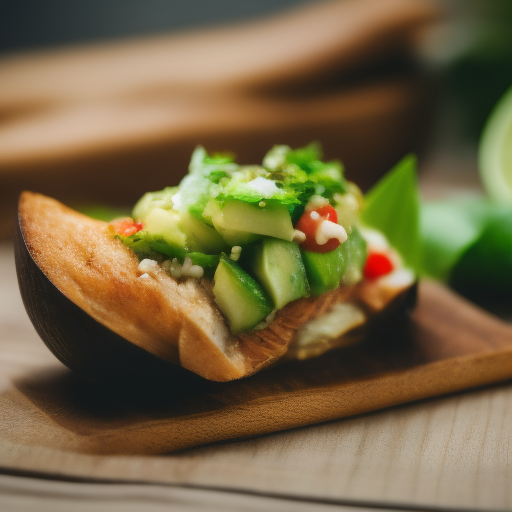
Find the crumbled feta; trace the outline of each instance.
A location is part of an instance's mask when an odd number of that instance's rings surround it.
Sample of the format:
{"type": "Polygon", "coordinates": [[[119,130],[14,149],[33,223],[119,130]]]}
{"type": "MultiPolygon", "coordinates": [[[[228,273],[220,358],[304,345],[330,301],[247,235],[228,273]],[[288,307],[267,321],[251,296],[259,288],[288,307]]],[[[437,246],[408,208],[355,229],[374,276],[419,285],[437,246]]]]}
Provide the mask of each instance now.
{"type": "Polygon", "coordinates": [[[242,248],[241,246],[234,246],[231,248],[230,259],[237,262],[241,254],[242,248]]]}
{"type": "Polygon", "coordinates": [[[178,211],[181,209],[182,205],[182,199],[181,194],[182,193],[178,192],[174,194],[171,199],[173,205],[173,209],[178,211]]]}
{"type": "Polygon", "coordinates": [[[198,265],[194,265],[192,261],[189,257],[185,257],[181,270],[183,276],[188,277],[201,278],[204,273],[204,269],[198,265]]]}
{"type": "Polygon", "coordinates": [[[332,239],[337,239],[340,243],[344,243],[348,237],[347,233],[344,227],[338,224],[328,220],[323,220],[317,228],[315,236],[315,240],[318,245],[323,245],[332,239]]]}
{"type": "Polygon", "coordinates": [[[315,211],[311,211],[310,215],[311,219],[316,220],[318,220],[320,218],[320,214],[319,213],[315,211]]]}
{"type": "Polygon", "coordinates": [[[246,183],[246,187],[259,193],[264,197],[269,198],[281,192],[281,190],[277,187],[275,182],[266,178],[260,176],[246,183]]]}
{"type": "Polygon", "coordinates": [[[171,262],[171,264],[169,268],[169,272],[173,278],[180,278],[182,275],[182,266],[177,259],[178,258],[174,258],[171,262]]]}
{"type": "Polygon", "coordinates": [[[143,259],[139,264],[138,269],[142,274],[146,273],[152,275],[157,275],[160,271],[160,267],[157,261],[150,259],[143,259]]]}

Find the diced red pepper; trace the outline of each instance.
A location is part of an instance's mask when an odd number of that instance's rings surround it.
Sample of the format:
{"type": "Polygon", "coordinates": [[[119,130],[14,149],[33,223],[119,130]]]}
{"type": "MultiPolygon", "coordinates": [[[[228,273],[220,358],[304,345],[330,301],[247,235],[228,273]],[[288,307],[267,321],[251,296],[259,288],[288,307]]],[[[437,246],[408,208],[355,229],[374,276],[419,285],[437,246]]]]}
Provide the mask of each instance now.
{"type": "Polygon", "coordinates": [[[324,205],[324,206],[311,210],[306,210],[299,220],[295,227],[298,230],[303,232],[306,236],[306,240],[300,244],[301,248],[308,251],[324,253],[329,252],[335,249],[340,245],[340,241],[335,238],[328,240],[324,245],[319,245],[316,241],[316,232],[321,223],[326,220],[336,223],[338,222],[338,218],[336,210],[330,205],[324,205]],[[314,213],[313,217],[310,215],[314,212],[318,214],[318,218],[314,213]]]}
{"type": "Polygon", "coordinates": [[[376,279],[382,276],[386,275],[390,273],[394,270],[393,264],[389,257],[385,254],[380,252],[370,252],[367,259],[364,269],[364,274],[365,278],[370,279],[376,279]]]}
{"type": "Polygon", "coordinates": [[[117,234],[127,237],[134,234],[143,229],[143,223],[139,221],[135,221],[131,218],[120,218],[115,220],[111,222],[109,226],[112,227],[117,234]]]}

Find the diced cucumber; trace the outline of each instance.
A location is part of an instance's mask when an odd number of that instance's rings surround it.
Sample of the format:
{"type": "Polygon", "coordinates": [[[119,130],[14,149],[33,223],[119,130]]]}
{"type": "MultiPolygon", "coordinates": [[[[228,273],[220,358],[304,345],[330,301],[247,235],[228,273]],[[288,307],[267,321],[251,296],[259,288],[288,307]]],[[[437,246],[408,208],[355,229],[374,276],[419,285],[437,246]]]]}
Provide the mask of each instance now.
{"type": "Polygon", "coordinates": [[[302,257],[304,264],[312,295],[319,295],[338,287],[345,271],[346,267],[346,260],[343,248],[343,243],[336,249],[326,253],[320,253],[308,251],[302,251],[302,257]]]}
{"type": "Polygon", "coordinates": [[[262,235],[281,239],[291,241],[294,235],[294,230],[287,207],[283,205],[270,203],[263,207],[236,200],[227,200],[222,210],[223,217],[225,225],[234,230],[262,235]]]}
{"type": "Polygon", "coordinates": [[[346,242],[343,243],[340,247],[347,265],[342,278],[343,284],[354,284],[360,281],[363,275],[363,270],[367,257],[366,242],[362,237],[357,228],[354,226],[346,242]]]}
{"type": "Polygon", "coordinates": [[[260,285],[234,262],[223,257],[220,261],[214,276],[214,285],[213,292],[218,306],[227,319],[232,333],[236,335],[255,326],[271,313],[273,308],[271,302],[266,296],[260,285]]]}
{"type": "Polygon", "coordinates": [[[294,230],[287,207],[279,204],[269,204],[263,207],[236,200],[228,200],[222,208],[217,201],[210,201],[205,210],[204,215],[207,221],[211,219],[213,225],[227,243],[231,245],[244,245],[257,239],[262,235],[292,241],[294,230]]]}
{"type": "Polygon", "coordinates": [[[301,297],[309,295],[309,287],[299,248],[295,243],[277,239],[269,238],[264,240],[256,247],[251,264],[252,270],[273,301],[275,308],[280,309],[288,303],[301,297]]]}
{"type": "Polygon", "coordinates": [[[160,208],[164,210],[170,210],[173,206],[172,197],[177,193],[177,187],[167,187],[162,190],[153,192],[148,192],[142,196],[133,208],[132,215],[134,219],[145,221],[150,211],[156,208],[160,208]]]}
{"type": "Polygon", "coordinates": [[[187,244],[188,248],[193,251],[197,251],[209,254],[219,254],[227,249],[226,243],[218,232],[214,229],[196,218],[189,211],[183,211],[179,213],[180,221],[179,226],[186,236],[187,244]]]}
{"type": "Polygon", "coordinates": [[[175,211],[160,209],[162,208],[153,208],[146,217],[145,226],[144,228],[146,232],[155,237],[160,237],[169,244],[181,247],[186,247],[186,235],[179,229],[180,218],[179,214],[175,211]]]}

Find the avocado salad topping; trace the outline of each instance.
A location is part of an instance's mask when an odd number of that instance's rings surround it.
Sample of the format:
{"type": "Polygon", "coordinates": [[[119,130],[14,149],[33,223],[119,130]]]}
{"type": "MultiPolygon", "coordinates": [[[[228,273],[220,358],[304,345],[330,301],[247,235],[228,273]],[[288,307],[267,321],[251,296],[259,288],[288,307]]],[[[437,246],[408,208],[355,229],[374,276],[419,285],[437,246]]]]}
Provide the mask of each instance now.
{"type": "Polygon", "coordinates": [[[146,193],[133,208],[132,218],[117,219],[110,224],[110,231],[136,253],[141,261],[140,270],[145,278],[152,265],[158,264],[174,278],[206,278],[213,281],[213,295],[233,334],[269,325],[275,311],[302,297],[317,296],[342,285],[352,285],[366,278],[373,279],[393,271],[393,263],[384,253],[368,256],[366,243],[357,225],[363,197],[358,187],[344,178],[342,164],[336,160],[323,163],[320,145],[314,143],[296,150],[284,145],[274,146],[265,156],[261,165],[238,165],[232,153],[207,154],[201,146],[193,152],[188,173],[178,186],[146,193]]]}

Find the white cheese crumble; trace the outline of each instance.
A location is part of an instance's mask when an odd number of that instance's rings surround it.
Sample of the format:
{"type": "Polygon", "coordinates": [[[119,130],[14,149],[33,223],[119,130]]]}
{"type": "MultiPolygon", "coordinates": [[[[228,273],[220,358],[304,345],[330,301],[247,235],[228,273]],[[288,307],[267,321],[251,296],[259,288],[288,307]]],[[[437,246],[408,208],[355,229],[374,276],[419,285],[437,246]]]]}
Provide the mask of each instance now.
{"type": "Polygon", "coordinates": [[[201,278],[204,273],[204,268],[198,265],[194,265],[192,261],[189,257],[185,257],[182,267],[182,276],[197,278],[201,278]]]}
{"type": "Polygon", "coordinates": [[[157,275],[160,271],[161,270],[159,264],[155,260],[149,259],[143,259],[139,264],[138,269],[142,274],[157,275]]]}
{"type": "Polygon", "coordinates": [[[160,266],[157,261],[149,259],[143,259],[139,264],[138,270],[143,273],[140,278],[146,279],[152,276],[155,277],[163,270],[175,278],[186,277],[201,278],[204,273],[203,267],[193,264],[192,260],[188,257],[186,257],[182,265],[177,258],[164,261],[160,266]]]}
{"type": "Polygon", "coordinates": [[[266,178],[260,176],[246,183],[246,187],[259,193],[264,197],[269,198],[281,192],[281,190],[277,187],[275,182],[266,178]]]}
{"type": "Polygon", "coordinates": [[[316,220],[318,220],[320,218],[320,214],[319,213],[315,211],[311,211],[310,215],[311,219],[316,220]]]}
{"type": "Polygon", "coordinates": [[[344,227],[338,224],[328,220],[323,220],[320,224],[317,229],[315,235],[315,240],[318,245],[322,245],[326,244],[329,240],[333,239],[337,239],[340,243],[344,243],[348,237],[347,233],[344,227]]]}
{"type": "Polygon", "coordinates": [[[182,201],[181,194],[182,193],[178,192],[174,194],[171,199],[173,205],[173,209],[178,211],[180,210],[182,206],[182,201]]]}
{"type": "Polygon", "coordinates": [[[240,246],[234,246],[231,248],[230,259],[236,262],[240,257],[242,249],[242,247],[240,246]]]}

